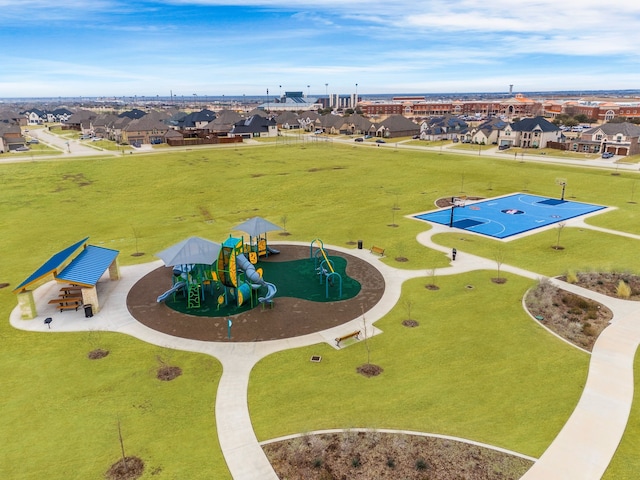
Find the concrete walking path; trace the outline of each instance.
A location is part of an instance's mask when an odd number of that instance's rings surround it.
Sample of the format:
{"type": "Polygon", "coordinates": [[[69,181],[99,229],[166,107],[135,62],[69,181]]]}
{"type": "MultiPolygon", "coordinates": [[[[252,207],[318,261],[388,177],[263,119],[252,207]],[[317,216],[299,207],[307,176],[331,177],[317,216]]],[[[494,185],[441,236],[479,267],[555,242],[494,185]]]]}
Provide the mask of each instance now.
{"type": "MultiPolygon", "coordinates": [[[[228,467],[234,480],[274,480],[278,478],[265,455],[252,427],[247,398],[251,370],[260,359],[275,352],[325,342],[336,348],[333,338],[362,327],[362,316],[326,331],[282,340],[250,343],[222,343],[198,341],[175,337],[152,330],[136,321],[129,313],[126,304],[126,296],[131,287],[143,276],[162,265],[160,261],[120,269],[123,277],[118,282],[99,282],[102,309],[91,319],[85,319],[81,312],[65,312],[64,322],[54,321],[51,332],[83,331],[99,329],[123,333],[156,345],[211,355],[222,363],[223,369],[217,392],[215,410],[218,439],[228,467]]],[[[551,279],[561,287],[604,304],[614,312],[613,322],[600,336],[592,353],[588,379],[582,397],[568,422],[547,450],[525,476],[526,480],[540,480],[573,478],[583,480],[598,479],[606,469],[624,433],[633,397],[633,358],[640,339],[640,303],[614,299],[568,284],[551,279]]],[[[356,256],[374,265],[384,276],[386,284],[382,299],[364,315],[369,335],[382,333],[373,325],[397,304],[404,281],[412,278],[427,277],[429,272],[425,270],[405,270],[389,267],[368,251],[327,246],[332,249],[356,256]]],[[[16,329],[44,332],[49,331],[42,321],[47,316],[58,316],[55,308],[46,304],[46,298],[57,295],[58,283],[50,282],[34,291],[35,302],[40,306],[39,316],[32,320],[21,320],[18,307],[12,312],[10,322],[16,329]]],[[[453,275],[475,270],[496,270],[498,264],[494,261],[458,250],[458,256],[449,267],[436,269],[436,275],[453,275]]],[[[449,254],[449,249],[433,242],[431,236],[449,229],[435,227],[418,235],[417,240],[427,247],[449,254]]],[[[533,279],[543,278],[539,274],[503,264],[502,270],[533,279]]],[[[302,242],[280,242],[292,245],[309,245],[302,242]]]]}

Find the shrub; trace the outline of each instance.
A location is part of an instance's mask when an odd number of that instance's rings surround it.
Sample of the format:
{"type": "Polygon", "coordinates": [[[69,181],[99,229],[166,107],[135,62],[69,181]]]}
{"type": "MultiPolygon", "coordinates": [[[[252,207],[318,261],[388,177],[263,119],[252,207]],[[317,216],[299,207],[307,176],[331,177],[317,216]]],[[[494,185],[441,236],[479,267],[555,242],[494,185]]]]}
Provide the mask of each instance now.
{"type": "Polygon", "coordinates": [[[578,280],[578,276],[577,275],[574,271],[570,270],[569,270],[566,275],[566,281],[571,284],[575,284],[578,280]]]}
{"type": "Polygon", "coordinates": [[[428,463],[423,459],[421,458],[416,461],[416,470],[422,471],[427,469],[428,467],[428,463]]]}
{"type": "Polygon", "coordinates": [[[353,468],[357,468],[361,466],[361,460],[359,455],[352,458],[352,466],[353,468]]]}
{"type": "Polygon", "coordinates": [[[623,280],[620,280],[616,289],[616,293],[618,297],[627,299],[630,298],[631,294],[631,289],[629,285],[623,280]]]}
{"type": "Polygon", "coordinates": [[[388,456],[386,464],[388,468],[394,469],[396,464],[394,459],[388,456]]]}

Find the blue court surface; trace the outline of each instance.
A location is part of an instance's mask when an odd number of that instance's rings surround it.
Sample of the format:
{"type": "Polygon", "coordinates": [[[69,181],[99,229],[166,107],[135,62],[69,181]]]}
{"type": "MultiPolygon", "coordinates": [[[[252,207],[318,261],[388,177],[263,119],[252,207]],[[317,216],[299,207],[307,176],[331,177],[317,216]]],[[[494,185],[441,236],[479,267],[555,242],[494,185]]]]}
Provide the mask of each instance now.
{"type": "Polygon", "coordinates": [[[501,239],[540,228],[604,209],[606,207],[596,205],[525,194],[515,194],[496,198],[470,203],[453,209],[453,219],[451,207],[432,212],[412,216],[416,219],[454,227],[460,229],[501,239]]]}

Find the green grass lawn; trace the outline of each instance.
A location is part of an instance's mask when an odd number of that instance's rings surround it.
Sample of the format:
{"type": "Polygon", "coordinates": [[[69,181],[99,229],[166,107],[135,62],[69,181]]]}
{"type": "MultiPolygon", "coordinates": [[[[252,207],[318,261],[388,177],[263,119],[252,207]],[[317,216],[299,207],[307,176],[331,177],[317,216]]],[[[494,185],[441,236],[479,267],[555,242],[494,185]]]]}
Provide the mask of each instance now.
{"type": "Polygon", "coordinates": [[[397,308],[375,325],[385,333],[369,340],[369,355],[364,341],[339,351],[325,345],[287,351],[267,357],[254,368],[249,394],[251,412],[258,438],[262,440],[288,434],[323,429],[353,427],[406,429],[459,436],[511,449],[530,455],[539,456],[561,428],[577,402],[586,378],[589,357],[544,332],[522,310],[521,297],[533,282],[510,275],[505,285],[491,283],[492,272],[482,271],[463,276],[436,278],[439,291],[424,289],[426,279],[415,279],[406,284],[397,308]],[[385,369],[379,377],[366,378],[356,373],[356,368],[370,357],[371,362],[385,369]],[[411,302],[411,317],[421,323],[417,328],[406,328],[400,323],[409,316],[406,307],[411,302]],[[321,363],[310,363],[310,355],[322,355],[321,363]]]}
{"type": "MultiPolygon", "coordinates": [[[[558,197],[557,177],[568,179],[567,198],[617,207],[616,211],[591,217],[590,224],[640,234],[637,204],[629,202],[639,175],[543,164],[507,162],[492,158],[387,148],[362,148],[330,142],[274,143],[251,147],[216,148],[49,162],[0,164],[1,280],[12,286],[0,290],[0,313],[6,320],[17,301],[11,290],[56,252],[88,235],[92,244],[118,249],[120,265],[155,260],[154,254],[193,234],[222,242],[242,220],[258,215],[286,227],[291,236],[270,235],[270,241],[323,239],[324,244],[346,246],[358,240],[387,249],[383,261],[395,267],[426,270],[448,265],[445,255],[421,247],[414,238],[428,226],[405,216],[434,208],[436,198],[462,194],[487,197],[522,191],[558,197]]],[[[491,285],[486,271],[438,280],[441,291],[426,291],[422,279],[407,283],[398,306],[376,325],[386,333],[371,340],[371,360],[386,369],[381,377],[361,380],[352,370],[367,359],[363,342],[338,352],[325,345],[284,352],[263,360],[252,375],[250,394],[252,415],[260,438],[319,428],[363,426],[413,429],[465,436],[536,455],[544,450],[578,401],[589,358],[540,331],[523,313],[519,302],[530,281],[510,276],[506,285],[491,285]],[[416,330],[401,327],[407,297],[414,303],[411,315],[422,323],[416,330]],[[307,362],[313,352],[324,356],[320,365],[307,362]]],[[[37,335],[13,330],[6,321],[0,324],[3,394],[0,398],[0,437],[5,448],[0,464],[0,477],[19,478],[67,478],[68,471],[81,472],[81,478],[97,478],[119,454],[116,423],[120,417],[128,453],[137,454],[162,471],[150,478],[228,478],[228,473],[217,443],[213,410],[220,365],[204,355],[175,352],[173,359],[186,373],[166,385],[152,378],[158,348],[114,333],[102,336],[112,354],[103,360],[87,361],[88,341],[82,334],[37,335]],[[47,407],[43,403],[47,395],[55,400],[47,407]]],[[[435,237],[441,244],[492,258],[499,245],[506,263],[553,275],[581,266],[639,269],[638,260],[628,253],[631,240],[587,230],[565,228],[561,235],[562,252],[551,249],[557,238],[554,230],[508,243],[453,234],[435,237]]],[[[638,435],[636,427],[622,442],[616,472],[624,472],[638,435]]],[[[639,418],[636,401],[632,417],[639,418]]]]}

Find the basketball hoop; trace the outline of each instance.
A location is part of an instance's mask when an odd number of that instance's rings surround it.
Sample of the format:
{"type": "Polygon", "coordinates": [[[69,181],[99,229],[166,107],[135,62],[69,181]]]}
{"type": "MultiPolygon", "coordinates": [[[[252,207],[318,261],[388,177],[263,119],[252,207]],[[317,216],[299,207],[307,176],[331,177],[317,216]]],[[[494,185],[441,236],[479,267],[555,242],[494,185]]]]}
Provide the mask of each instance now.
{"type": "Polygon", "coordinates": [[[454,197],[452,202],[454,207],[464,207],[466,203],[467,198],[466,196],[463,196],[459,197],[454,197]]]}
{"type": "Polygon", "coordinates": [[[567,183],[567,179],[565,178],[558,177],[555,179],[555,183],[560,186],[562,187],[561,198],[562,202],[563,200],[564,202],[565,190],[567,183]]]}

